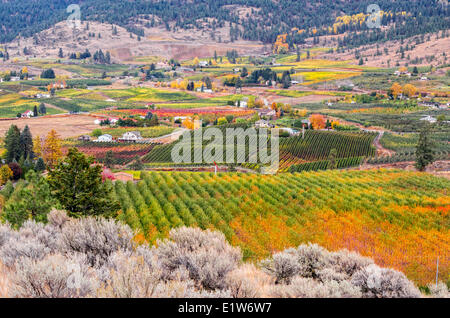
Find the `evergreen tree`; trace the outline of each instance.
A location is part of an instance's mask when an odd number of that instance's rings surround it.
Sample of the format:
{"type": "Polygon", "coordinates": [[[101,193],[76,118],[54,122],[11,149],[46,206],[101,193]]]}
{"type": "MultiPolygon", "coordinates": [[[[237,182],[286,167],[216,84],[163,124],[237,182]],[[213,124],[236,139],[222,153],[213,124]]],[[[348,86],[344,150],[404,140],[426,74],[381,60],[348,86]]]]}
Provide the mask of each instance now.
{"type": "Polygon", "coordinates": [[[40,114],[45,115],[46,113],[46,107],[44,103],[42,103],[39,105],[39,109],[38,110],[40,114]]]}
{"type": "Polygon", "coordinates": [[[58,57],[61,58],[65,57],[64,56],[62,48],[60,48],[58,53],[58,57]]]}
{"type": "Polygon", "coordinates": [[[328,169],[337,169],[337,151],[334,147],[333,149],[331,149],[329,154],[328,161],[328,169]]]}
{"type": "Polygon", "coordinates": [[[433,152],[434,143],[430,136],[432,125],[427,124],[420,132],[419,136],[419,140],[416,149],[416,160],[415,167],[420,171],[424,171],[428,165],[434,162],[435,160],[433,152]]]}
{"type": "Polygon", "coordinates": [[[139,156],[136,156],[133,163],[130,165],[131,169],[136,170],[136,171],[143,170],[144,167],[142,162],[139,156]]]}
{"type": "Polygon", "coordinates": [[[236,80],[235,89],[236,93],[239,89],[240,92],[242,92],[242,81],[239,76],[236,80]]]}
{"type": "Polygon", "coordinates": [[[20,137],[21,157],[26,159],[27,158],[33,158],[34,155],[33,150],[33,140],[31,132],[27,124],[20,135],[20,137]]]}
{"type": "Polygon", "coordinates": [[[248,76],[248,71],[246,67],[243,67],[241,74],[241,77],[244,78],[248,76]]]}
{"type": "Polygon", "coordinates": [[[29,171],[26,177],[27,185],[19,189],[15,200],[9,200],[4,209],[4,218],[17,229],[26,221],[30,219],[40,222],[47,223],[47,215],[55,203],[54,199],[52,198],[49,185],[46,179],[33,171],[29,171]]]}
{"type": "Polygon", "coordinates": [[[287,89],[288,88],[291,86],[291,81],[290,72],[288,71],[284,71],[282,75],[282,77],[281,81],[283,85],[283,88],[287,89]]]}
{"type": "Polygon", "coordinates": [[[37,161],[35,166],[35,170],[39,172],[47,170],[46,169],[46,167],[43,159],[40,157],[37,161]]]}
{"type": "Polygon", "coordinates": [[[20,132],[19,128],[15,125],[11,125],[5,137],[5,145],[6,153],[5,158],[7,163],[8,163],[19,160],[22,154],[21,150],[20,139],[20,132]]]}
{"type": "Polygon", "coordinates": [[[38,115],[38,110],[36,104],[33,109],[33,115],[34,117],[38,117],[39,113],[38,115]]]}
{"type": "Polygon", "coordinates": [[[107,184],[102,183],[102,167],[99,165],[93,165],[93,157],[87,157],[75,148],[70,148],[67,157],[55,167],[55,169],[49,171],[48,180],[52,192],[55,197],[71,217],[92,216],[114,217],[117,213],[120,207],[118,203],[112,196],[112,188],[107,184]]]}
{"type": "Polygon", "coordinates": [[[56,77],[54,72],[53,69],[49,68],[51,69],[44,70],[41,74],[41,78],[54,79],[56,77]]]}
{"type": "Polygon", "coordinates": [[[114,159],[113,152],[112,150],[107,151],[104,158],[104,162],[103,162],[106,167],[111,168],[114,163],[114,159]]]}

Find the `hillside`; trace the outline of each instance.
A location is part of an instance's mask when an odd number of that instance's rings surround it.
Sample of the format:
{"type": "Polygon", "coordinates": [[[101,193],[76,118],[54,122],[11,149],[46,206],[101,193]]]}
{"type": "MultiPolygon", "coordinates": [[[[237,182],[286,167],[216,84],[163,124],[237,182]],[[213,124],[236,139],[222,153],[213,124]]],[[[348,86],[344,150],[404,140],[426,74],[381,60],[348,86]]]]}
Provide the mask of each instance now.
{"type": "Polygon", "coordinates": [[[79,28],[73,29],[65,21],[58,23],[52,27],[27,38],[17,38],[7,45],[11,57],[29,58],[33,57],[44,58],[57,58],[61,47],[65,56],[71,53],[84,52],[87,48],[91,53],[100,49],[110,52],[114,62],[133,62],[134,57],[156,57],[168,59],[172,58],[184,60],[196,57],[205,57],[212,56],[215,51],[219,54],[224,54],[228,50],[236,49],[242,54],[246,54],[262,52],[264,47],[260,42],[238,41],[231,43],[225,27],[215,31],[221,33],[223,44],[211,39],[207,30],[200,29],[169,31],[162,27],[144,28],[146,36],[138,36],[129,32],[124,28],[113,24],[94,22],[83,22],[79,28]],[[23,54],[26,47],[27,54],[23,54]]]}
{"type": "MultiPolygon", "coordinates": [[[[290,1],[286,0],[276,1],[230,0],[223,2],[208,0],[147,1],[141,0],[130,1],[94,0],[83,1],[63,0],[43,0],[27,1],[14,0],[0,2],[0,20],[2,24],[0,35],[0,42],[9,42],[19,34],[29,37],[67,18],[66,8],[71,4],[79,4],[82,19],[103,22],[114,23],[126,28],[131,32],[144,36],[143,25],[152,26],[160,25],[167,29],[188,30],[205,23],[215,29],[230,25],[229,35],[234,39],[258,40],[267,43],[273,43],[279,34],[291,32],[292,28],[316,30],[306,32],[315,35],[318,28],[332,26],[337,16],[366,13],[368,5],[374,2],[369,0],[349,1],[318,0],[313,2],[306,0],[290,1]],[[33,16],[28,15],[33,10],[33,16]]],[[[429,32],[448,27],[449,19],[443,20],[447,13],[447,7],[440,0],[421,0],[415,1],[403,0],[395,1],[381,0],[377,3],[384,12],[407,12],[403,17],[386,17],[381,23],[404,22],[408,23],[420,22],[421,28],[403,28],[410,33],[422,33],[424,28],[429,32]]]]}

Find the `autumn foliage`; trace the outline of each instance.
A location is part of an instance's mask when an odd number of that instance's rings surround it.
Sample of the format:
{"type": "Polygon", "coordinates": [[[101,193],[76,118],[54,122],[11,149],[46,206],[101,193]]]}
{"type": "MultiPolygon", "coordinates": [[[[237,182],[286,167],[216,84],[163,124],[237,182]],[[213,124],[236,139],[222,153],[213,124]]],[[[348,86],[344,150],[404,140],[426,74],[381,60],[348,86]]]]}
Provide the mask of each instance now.
{"type": "Polygon", "coordinates": [[[371,171],[336,171],[302,173],[277,176],[226,174],[216,176],[212,173],[142,173],[140,182],[135,185],[115,182],[115,190],[124,212],[119,218],[144,234],[149,241],[166,236],[170,228],[184,225],[199,227],[203,229],[214,228],[222,231],[232,244],[241,247],[244,257],[249,260],[257,260],[268,256],[274,252],[309,242],[317,243],[332,251],[345,248],[373,258],[376,264],[402,271],[417,284],[426,285],[435,278],[436,258],[440,259],[440,277],[446,279],[450,273],[450,263],[446,256],[450,250],[449,229],[445,226],[450,210],[450,200],[446,192],[450,185],[449,180],[413,172],[375,170],[371,171]]]}
{"type": "Polygon", "coordinates": [[[314,129],[316,130],[325,128],[326,121],[323,115],[317,114],[312,114],[309,119],[313,128],[314,129]]]}

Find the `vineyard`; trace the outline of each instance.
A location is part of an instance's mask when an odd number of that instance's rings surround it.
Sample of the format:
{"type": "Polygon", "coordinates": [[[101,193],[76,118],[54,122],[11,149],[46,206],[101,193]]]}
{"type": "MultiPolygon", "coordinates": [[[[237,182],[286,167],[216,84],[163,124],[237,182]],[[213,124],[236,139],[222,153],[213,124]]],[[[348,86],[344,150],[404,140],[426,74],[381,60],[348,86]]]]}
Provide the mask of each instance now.
{"type": "MultiPolygon", "coordinates": [[[[323,170],[331,167],[328,159],[332,149],[336,149],[336,158],[337,164],[336,168],[344,168],[359,165],[363,157],[369,157],[375,155],[375,149],[372,144],[377,133],[313,131],[309,130],[305,132],[305,139],[300,136],[284,138],[280,139],[280,172],[311,170],[323,170]]],[[[143,161],[147,163],[165,163],[172,162],[171,153],[174,145],[157,145],[145,156],[143,161]]],[[[244,167],[257,169],[260,165],[248,163],[249,153],[247,148],[244,167]]],[[[221,127],[222,131],[229,127],[238,127],[235,125],[221,127]]],[[[246,128],[246,125],[242,125],[241,128],[246,128]]],[[[224,140],[224,149],[227,146],[224,140]]],[[[207,145],[209,143],[204,143],[203,147],[207,145]]],[[[234,158],[238,159],[236,153],[234,158]]]]}
{"type": "Polygon", "coordinates": [[[329,157],[332,149],[336,149],[337,168],[343,168],[358,165],[363,157],[369,157],[375,155],[375,149],[372,145],[377,133],[353,132],[306,131],[304,139],[300,136],[283,139],[280,145],[280,171],[286,171],[288,168],[291,171],[314,170],[319,170],[326,169],[329,165],[329,157]]]}
{"type": "Polygon", "coordinates": [[[198,108],[182,109],[174,108],[172,109],[168,108],[164,108],[152,110],[142,109],[121,109],[104,111],[98,112],[101,114],[107,114],[111,116],[145,116],[149,112],[156,114],[159,118],[170,117],[181,117],[197,115],[201,116],[205,116],[224,117],[230,115],[237,117],[242,117],[254,115],[255,111],[250,109],[243,109],[235,107],[224,106],[222,107],[210,107],[198,108]]]}
{"type": "Polygon", "coordinates": [[[436,258],[440,259],[440,277],[447,281],[450,273],[450,246],[449,225],[450,198],[447,193],[450,186],[449,180],[426,174],[390,170],[352,171],[307,172],[269,176],[250,174],[171,172],[173,173],[142,172],[139,183],[117,181],[114,186],[116,196],[120,202],[122,210],[119,217],[141,233],[150,242],[167,235],[170,228],[183,225],[220,229],[232,244],[241,247],[246,258],[250,260],[260,259],[275,251],[307,242],[315,242],[331,250],[346,248],[371,257],[381,266],[393,267],[406,273],[409,278],[422,285],[434,281],[436,258]]]}
{"type": "Polygon", "coordinates": [[[67,153],[69,147],[76,147],[80,151],[89,156],[92,156],[98,162],[103,163],[108,152],[111,152],[112,156],[112,160],[114,164],[119,165],[126,165],[130,162],[137,157],[141,157],[145,155],[151,151],[155,145],[151,143],[128,143],[106,142],[101,143],[95,142],[79,142],[63,148],[63,153],[67,153]]]}

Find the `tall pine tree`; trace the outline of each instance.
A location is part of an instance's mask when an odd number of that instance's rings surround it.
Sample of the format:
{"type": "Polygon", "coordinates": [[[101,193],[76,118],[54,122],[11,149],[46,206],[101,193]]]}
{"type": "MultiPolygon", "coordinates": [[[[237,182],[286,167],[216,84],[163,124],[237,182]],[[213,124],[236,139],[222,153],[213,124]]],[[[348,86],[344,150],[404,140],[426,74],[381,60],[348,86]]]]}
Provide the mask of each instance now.
{"type": "Polygon", "coordinates": [[[11,125],[5,137],[5,141],[6,154],[5,156],[7,163],[20,160],[21,155],[22,155],[21,151],[20,138],[20,132],[19,128],[15,125],[11,125]]]}
{"type": "Polygon", "coordinates": [[[25,159],[34,157],[33,150],[33,141],[31,132],[27,124],[20,135],[20,137],[21,157],[25,159]]]}
{"type": "Polygon", "coordinates": [[[433,163],[435,159],[433,154],[433,150],[434,142],[430,137],[431,129],[432,125],[428,124],[420,131],[419,140],[416,149],[416,162],[415,167],[420,171],[424,171],[429,164],[433,163]]]}

